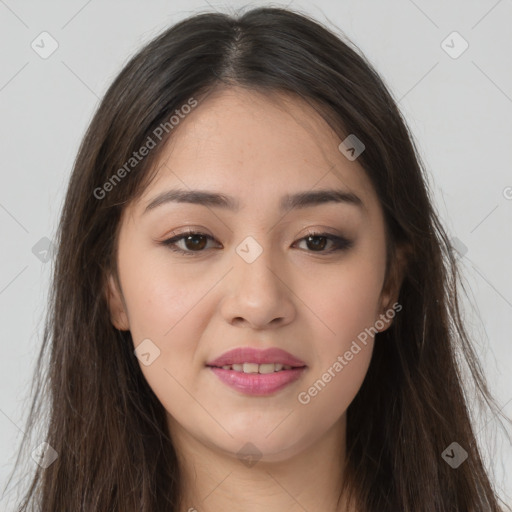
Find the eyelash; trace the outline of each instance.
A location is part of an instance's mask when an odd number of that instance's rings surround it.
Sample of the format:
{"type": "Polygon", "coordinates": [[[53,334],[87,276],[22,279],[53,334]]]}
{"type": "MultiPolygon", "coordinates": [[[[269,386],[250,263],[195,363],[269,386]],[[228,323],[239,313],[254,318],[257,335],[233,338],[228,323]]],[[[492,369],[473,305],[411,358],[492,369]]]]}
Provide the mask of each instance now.
{"type": "MultiPolygon", "coordinates": [[[[305,240],[309,237],[317,238],[318,237],[322,237],[326,238],[334,243],[334,248],[329,250],[317,251],[306,251],[309,252],[323,254],[329,254],[347,250],[353,247],[354,242],[345,238],[332,235],[328,233],[316,232],[310,232],[304,237],[298,240],[299,241],[305,240]]],[[[184,250],[176,246],[176,242],[177,242],[189,236],[199,235],[205,237],[210,240],[214,240],[214,238],[207,234],[200,232],[190,230],[163,241],[159,242],[170,249],[174,252],[188,256],[192,256],[206,252],[206,250],[194,251],[184,250]]]]}

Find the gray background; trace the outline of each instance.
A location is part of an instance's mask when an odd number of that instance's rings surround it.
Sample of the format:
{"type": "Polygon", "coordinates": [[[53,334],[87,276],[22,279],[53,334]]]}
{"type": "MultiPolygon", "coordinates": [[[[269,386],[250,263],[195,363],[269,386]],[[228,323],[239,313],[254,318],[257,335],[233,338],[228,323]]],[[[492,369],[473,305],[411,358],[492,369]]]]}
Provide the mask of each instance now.
{"type": "MultiPolygon", "coordinates": [[[[439,213],[459,252],[470,297],[465,303],[468,326],[477,339],[477,351],[499,405],[510,418],[512,414],[512,301],[511,242],[512,198],[511,146],[512,136],[512,31],[512,4],[510,0],[451,1],[402,0],[384,1],[341,1],[326,0],[315,2],[290,2],[289,6],[309,13],[337,32],[341,30],[359,46],[387,83],[409,123],[426,166],[439,213]],[[470,46],[457,58],[452,57],[463,48],[461,40],[449,35],[456,30],[470,46]]],[[[1,65],[0,70],[0,121],[1,159],[0,224],[2,244],[0,274],[1,347],[0,370],[0,483],[3,487],[14,462],[15,450],[22,437],[32,373],[41,338],[51,265],[44,261],[44,237],[53,239],[68,179],[80,141],[102,94],[129,58],[142,45],[171,24],[191,14],[214,8],[226,12],[243,5],[286,5],[277,4],[233,2],[208,4],[194,1],[117,1],[81,0],[50,2],[0,0],[1,65]],[[48,50],[51,40],[41,43],[40,33],[46,31],[58,42],[58,49],[45,60],[31,47],[33,41],[48,50]]],[[[476,429],[489,448],[484,454],[499,490],[512,494],[512,450],[500,431],[494,432],[492,423],[480,420],[476,429]]],[[[2,510],[6,509],[10,494],[2,499],[2,510]]]]}

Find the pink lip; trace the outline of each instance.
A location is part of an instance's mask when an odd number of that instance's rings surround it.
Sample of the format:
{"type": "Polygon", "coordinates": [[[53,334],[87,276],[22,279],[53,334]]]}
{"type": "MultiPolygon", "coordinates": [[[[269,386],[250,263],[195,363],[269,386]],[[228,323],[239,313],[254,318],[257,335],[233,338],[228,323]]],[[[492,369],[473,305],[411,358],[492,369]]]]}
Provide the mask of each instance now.
{"type": "Polygon", "coordinates": [[[239,347],[226,352],[219,357],[206,364],[219,379],[229,386],[245,394],[262,396],[270,394],[280,390],[299,378],[306,369],[306,364],[291,354],[281,349],[271,348],[265,350],[248,347],[239,347]],[[292,366],[292,369],[266,374],[245,373],[222,368],[222,366],[243,363],[254,363],[258,364],[273,363],[292,366]]]}
{"type": "Polygon", "coordinates": [[[299,378],[306,369],[305,367],[295,368],[280,371],[269,374],[247,374],[240,372],[214,367],[210,367],[211,371],[217,375],[221,381],[233,388],[245,394],[259,396],[268,395],[280,390],[299,378]]]}
{"type": "Polygon", "coordinates": [[[287,352],[278,348],[270,348],[265,350],[248,347],[239,347],[226,352],[219,357],[205,364],[212,367],[221,367],[225,365],[248,363],[255,363],[260,364],[271,363],[275,363],[297,367],[303,367],[307,365],[304,362],[287,352]]]}

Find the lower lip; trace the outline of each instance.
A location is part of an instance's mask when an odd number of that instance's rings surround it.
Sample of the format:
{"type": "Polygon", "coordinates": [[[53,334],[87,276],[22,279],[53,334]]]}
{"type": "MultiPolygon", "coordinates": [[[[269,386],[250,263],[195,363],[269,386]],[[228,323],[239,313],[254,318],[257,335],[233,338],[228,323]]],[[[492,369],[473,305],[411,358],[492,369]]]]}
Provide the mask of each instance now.
{"type": "Polygon", "coordinates": [[[280,390],[300,378],[306,367],[303,367],[266,374],[237,372],[233,370],[228,370],[216,367],[209,367],[217,376],[223,382],[229,386],[245,394],[259,396],[268,395],[280,390]]]}

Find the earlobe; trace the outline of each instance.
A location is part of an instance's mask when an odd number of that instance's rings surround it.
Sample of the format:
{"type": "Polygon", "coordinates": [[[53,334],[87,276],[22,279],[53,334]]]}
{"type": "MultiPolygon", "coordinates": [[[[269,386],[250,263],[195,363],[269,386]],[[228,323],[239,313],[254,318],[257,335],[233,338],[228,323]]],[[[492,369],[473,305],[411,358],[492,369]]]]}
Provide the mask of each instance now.
{"type": "Polygon", "coordinates": [[[381,307],[379,316],[375,323],[375,327],[378,332],[384,332],[392,325],[394,316],[393,311],[391,307],[392,301],[388,298],[381,307]]]}
{"type": "Polygon", "coordinates": [[[381,295],[379,325],[385,324],[383,328],[378,330],[382,332],[386,330],[392,325],[396,312],[400,310],[402,306],[398,306],[398,299],[403,280],[405,276],[407,264],[407,249],[404,247],[398,247],[395,260],[391,266],[390,274],[387,279],[381,295]]]}
{"type": "Polygon", "coordinates": [[[395,296],[391,296],[388,294],[384,294],[381,302],[380,313],[375,325],[376,329],[380,332],[384,332],[392,325],[395,314],[395,310],[392,305],[396,304],[397,300],[393,300],[395,296]]]}
{"type": "Polygon", "coordinates": [[[128,331],[129,329],[129,322],[121,292],[112,274],[110,274],[108,278],[107,289],[107,301],[109,309],[111,321],[115,328],[119,330],[128,331]]]}

